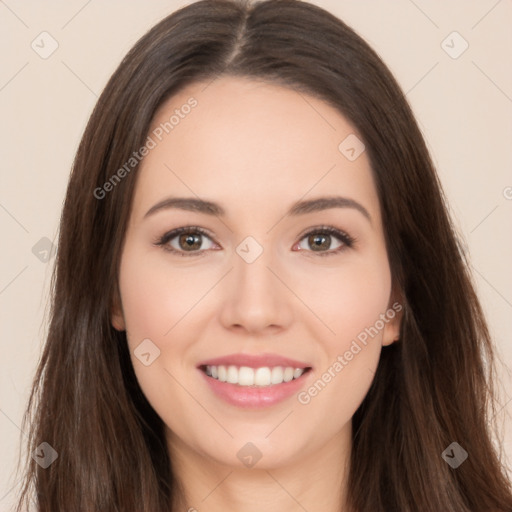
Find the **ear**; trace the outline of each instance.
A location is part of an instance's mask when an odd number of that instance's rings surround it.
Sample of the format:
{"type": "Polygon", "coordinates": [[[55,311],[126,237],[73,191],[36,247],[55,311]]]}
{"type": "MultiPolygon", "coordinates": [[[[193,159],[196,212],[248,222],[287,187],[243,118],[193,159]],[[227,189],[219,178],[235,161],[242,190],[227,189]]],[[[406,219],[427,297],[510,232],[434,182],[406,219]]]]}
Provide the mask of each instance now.
{"type": "Polygon", "coordinates": [[[387,346],[400,339],[401,326],[404,312],[404,307],[405,301],[403,292],[395,285],[393,285],[392,291],[385,315],[386,321],[385,326],[383,330],[382,345],[387,346]]]}
{"type": "Polygon", "coordinates": [[[110,318],[111,316],[111,323],[114,328],[119,331],[123,331],[127,329],[126,328],[119,291],[117,285],[112,302],[110,318]]]}

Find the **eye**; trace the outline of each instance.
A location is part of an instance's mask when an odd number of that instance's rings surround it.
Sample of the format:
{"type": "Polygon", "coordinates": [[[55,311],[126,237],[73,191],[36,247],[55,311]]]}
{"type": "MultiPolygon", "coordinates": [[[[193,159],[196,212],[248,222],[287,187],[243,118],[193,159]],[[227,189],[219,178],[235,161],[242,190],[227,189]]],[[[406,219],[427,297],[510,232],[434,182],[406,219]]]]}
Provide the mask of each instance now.
{"type": "Polygon", "coordinates": [[[353,246],[355,239],[347,234],[335,228],[328,226],[323,226],[311,230],[303,236],[297,246],[301,250],[308,249],[308,245],[312,249],[307,252],[313,252],[320,256],[326,256],[336,254],[353,246]],[[335,243],[333,248],[333,239],[335,243]]]}
{"type": "MultiPolygon", "coordinates": [[[[216,250],[219,247],[213,242],[210,234],[205,230],[199,227],[192,226],[178,228],[166,233],[155,242],[155,245],[160,246],[165,250],[176,254],[180,256],[194,256],[199,255],[204,251],[210,249],[216,250]]],[[[326,256],[336,254],[353,246],[357,240],[344,232],[330,226],[320,226],[309,231],[303,235],[299,242],[293,247],[298,247],[298,250],[304,250],[315,253],[319,256],[326,256]],[[333,241],[336,243],[333,248],[333,241]],[[308,250],[308,245],[312,250],[308,250]]]]}
{"type": "Polygon", "coordinates": [[[155,245],[161,246],[166,250],[180,255],[181,256],[190,256],[205,250],[212,249],[214,244],[211,239],[209,234],[202,228],[192,226],[176,228],[175,229],[165,234],[155,242],[155,245]],[[205,246],[205,242],[209,242],[205,246]]]}

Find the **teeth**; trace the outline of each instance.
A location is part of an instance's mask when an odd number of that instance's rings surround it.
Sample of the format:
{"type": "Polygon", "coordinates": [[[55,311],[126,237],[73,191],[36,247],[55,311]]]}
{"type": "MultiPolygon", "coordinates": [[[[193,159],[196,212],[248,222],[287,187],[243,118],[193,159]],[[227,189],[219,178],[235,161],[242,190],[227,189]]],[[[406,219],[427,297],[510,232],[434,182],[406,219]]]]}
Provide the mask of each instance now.
{"type": "MultiPolygon", "coordinates": [[[[245,386],[250,386],[254,385],[255,373],[253,368],[245,367],[241,367],[238,371],[238,378],[236,382],[240,385],[245,386]]],[[[235,366],[231,368],[235,368],[235,372],[236,370],[235,366]]]]}
{"type": "MultiPolygon", "coordinates": [[[[218,376],[218,380],[222,382],[226,382],[227,378],[227,374],[225,366],[220,366],[217,368],[218,376]]],[[[213,376],[213,372],[212,370],[212,374],[213,376]]]]}
{"type": "Polygon", "coordinates": [[[254,369],[246,366],[238,367],[233,365],[227,366],[222,365],[216,366],[207,365],[206,368],[206,374],[222,382],[226,382],[243,386],[256,386],[261,387],[279,384],[299,378],[303,374],[305,370],[301,368],[285,367],[278,366],[276,367],[262,367],[254,369]]]}
{"type": "Polygon", "coordinates": [[[256,369],[254,373],[254,385],[259,386],[267,386],[271,384],[271,369],[268,367],[261,367],[256,369]]]}
{"type": "Polygon", "coordinates": [[[282,382],[283,382],[283,371],[282,367],[274,367],[271,372],[271,383],[274,384],[278,384],[282,382]]]}
{"type": "Polygon", "coordinates": [[[227,382],[235,384],[238,383],[238,369],[234,366],[229,366],[227,369],[227,382]]]}
{"type": "Polygon", "coordinates": [[[297,368],[296,368],[293,373],[293,378],[295,379],[301,376],[304,371],[303,369],[297,368]]]}

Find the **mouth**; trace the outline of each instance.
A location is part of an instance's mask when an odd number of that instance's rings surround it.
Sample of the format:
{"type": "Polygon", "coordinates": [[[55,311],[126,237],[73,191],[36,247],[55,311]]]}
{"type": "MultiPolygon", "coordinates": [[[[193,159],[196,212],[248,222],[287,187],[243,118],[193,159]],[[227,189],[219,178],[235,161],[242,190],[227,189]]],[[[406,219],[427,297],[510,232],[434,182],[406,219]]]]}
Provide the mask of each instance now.
{"type": "Polygon", "coordinates": [[[220,382],[236,385],[241,387],[262,388],[279,385],[299,379],[305,374],[311,371],[312,367],[274,366],[266,366],[256,367],[229,365],[200,365],[199,368],[207,376],[220,382]]]}
{"type": "Polygon", "coordinates": [[[270,353],[252,354],[237,353],[223,356],[203,361],[198,364],[197,368],[212,395],[233,406],[246,409],[251,409],[265,408],[289,399],[300,391],[307,383],[312,372],[313,367],[304,362],[279,355],[270,353]]]}

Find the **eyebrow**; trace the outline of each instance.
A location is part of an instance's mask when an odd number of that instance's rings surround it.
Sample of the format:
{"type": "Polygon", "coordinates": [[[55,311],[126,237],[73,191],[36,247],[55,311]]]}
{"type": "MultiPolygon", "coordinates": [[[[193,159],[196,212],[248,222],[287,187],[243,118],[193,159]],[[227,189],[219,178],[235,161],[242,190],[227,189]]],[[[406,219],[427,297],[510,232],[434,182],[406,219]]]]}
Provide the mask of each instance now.
{"type": "MultiPolygon", "coordinates": [[[[351,208],[359,211],[371,224],[372,220],[367,209],[358,202],[350,198],[339,196],[329,196],[306,200],[302,200],[293,204],[286,215],[297,216],[333,208],[351,208]]],[[[171,209],[178,209],[196,212],[214,216],[225,216],[226,212],[219,204],[209,201],[197,198],[189,197],[169,197],[157,203],[148,210],[144,216],[146,218],[160,211],[171,209]]]]}

